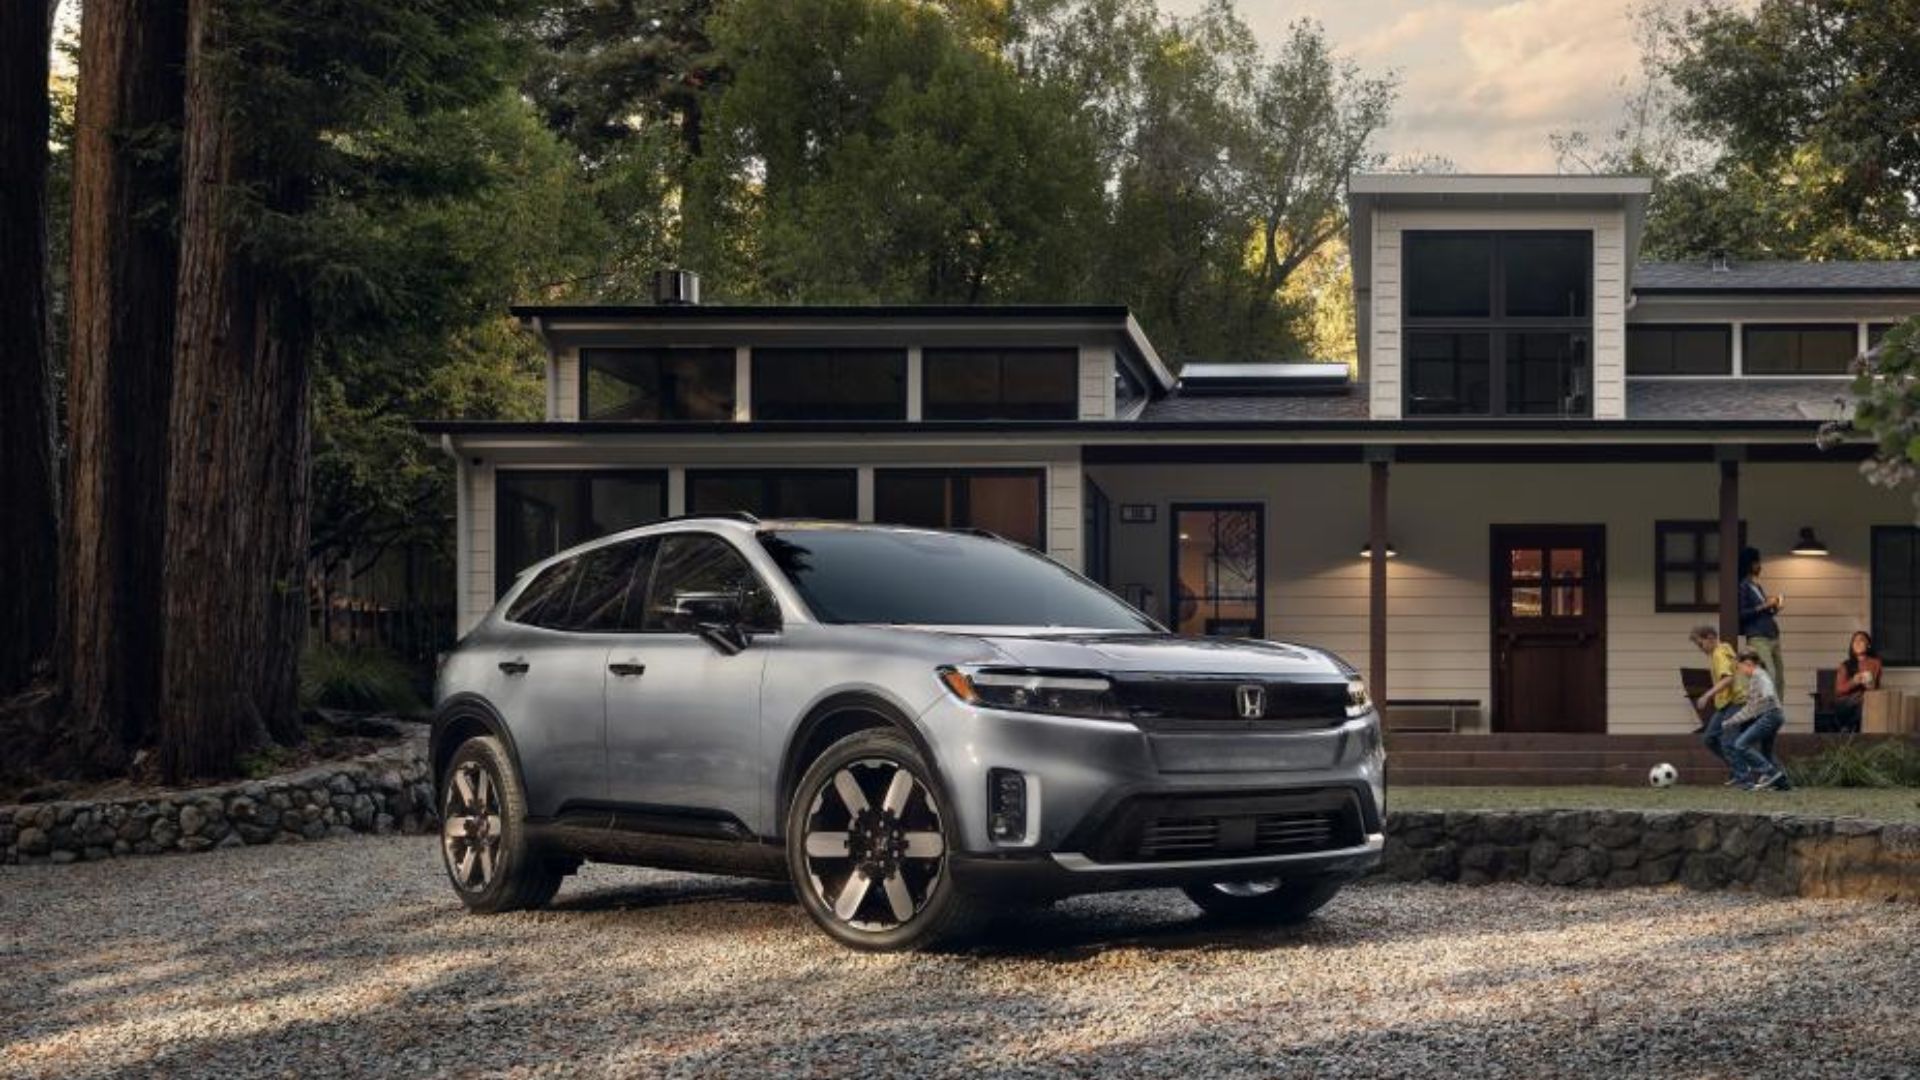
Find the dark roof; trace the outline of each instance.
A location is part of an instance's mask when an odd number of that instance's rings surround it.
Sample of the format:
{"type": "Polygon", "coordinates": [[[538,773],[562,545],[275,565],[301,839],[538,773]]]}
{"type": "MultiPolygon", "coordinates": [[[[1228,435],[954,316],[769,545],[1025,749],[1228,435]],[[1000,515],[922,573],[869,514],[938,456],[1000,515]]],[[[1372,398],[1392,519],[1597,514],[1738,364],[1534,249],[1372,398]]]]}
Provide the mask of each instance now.
{"type": "Polygon", "coordinates": [[[615,304],[523,304],[510,306],[509,311],[518,318],[541,317],[703,319],[880,318],[1068,318],[1125,320],[1131,312],[1126,305],[1076,304],[786,304],[621,305],[615,304]]]}
{"type": "Polygon", "coordinates": [[[1846,418],[1843,402],[1848,392],[1848,381],[1837,379],[1753,378],[1730,379],[1645,378],[1628,380],[1627,407],[1629,420],[1784,421],[1820,422],[1846,418]]]}
{"type": "Polygon", "coordinates": [[[1707,261],[1688,262],[1645,262],[1636,267],[1633,290],[1640,293],[1788,293],[1799,292],[1920,293],[1920,261],[1732,261],[1725,270],[1717,270],[1707,261]]]}
{"type": "Polygon", "coordinates": [[[1164,423],[1213,422],[1226,424],[1297,420],[1367,420],[1368,400],[1365,384],[1354,384],[1347,394],[1278,395],[1272,394],[1177,394],[1149,402],[1139,419],[1143,423],[1164,423]]]}

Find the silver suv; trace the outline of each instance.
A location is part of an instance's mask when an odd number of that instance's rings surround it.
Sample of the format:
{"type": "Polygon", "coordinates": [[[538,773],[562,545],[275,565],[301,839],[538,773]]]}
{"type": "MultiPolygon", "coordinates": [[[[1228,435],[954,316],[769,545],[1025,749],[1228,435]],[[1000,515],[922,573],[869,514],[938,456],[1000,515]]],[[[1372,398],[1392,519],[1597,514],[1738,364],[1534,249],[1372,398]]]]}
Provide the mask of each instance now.
{"type": "Polygon", "coordinates": [[[541,906],[583,859],[791,880],[811,917],[838,941],[864,949],[914,948],[950,934],[987,906],[1110,889],[1177,886],[1210,914],[1284,922],[1304,919],[1377,861],[1382,847],[1384,756],[1379,723],[1361,678],[1339,659],[1314,649],[1267,641],[1178,638],[1106,591],[1031,550],[984,534],[817,522],[760,522],[744,516],[674,519],[580,546],[533,566],[443,664],[432,750],[444,820],[442,854],[455,891],[474,912],[541,906]]]}

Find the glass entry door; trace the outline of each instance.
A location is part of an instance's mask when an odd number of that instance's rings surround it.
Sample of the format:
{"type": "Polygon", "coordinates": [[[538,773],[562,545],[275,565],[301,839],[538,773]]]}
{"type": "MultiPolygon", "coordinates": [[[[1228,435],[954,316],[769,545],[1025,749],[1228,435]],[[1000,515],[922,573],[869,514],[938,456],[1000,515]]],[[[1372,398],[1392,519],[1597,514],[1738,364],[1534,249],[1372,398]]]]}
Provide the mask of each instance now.
{"type": "Polygon", "coordinates": [[[1263,585],[1264,581],[1263,553],[1264,549],[1263,507],[1249,503],[1211,503],[1203,504],[1175,504],[1171,507],[1172,553],[1172,622],[1177,633],[1199,636],[1264,637],[1263,585]]]}

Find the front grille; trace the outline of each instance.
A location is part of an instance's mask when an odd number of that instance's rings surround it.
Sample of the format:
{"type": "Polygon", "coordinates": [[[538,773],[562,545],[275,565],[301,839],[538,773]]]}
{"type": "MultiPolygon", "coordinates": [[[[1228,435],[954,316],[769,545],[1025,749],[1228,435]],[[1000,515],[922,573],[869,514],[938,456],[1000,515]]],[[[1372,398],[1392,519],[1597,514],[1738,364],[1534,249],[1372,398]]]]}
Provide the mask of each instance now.
{"type": "Polygon", "coordinates": [[[1148,730],[1280,730],[1336,726],[1345,721],[1349,687],[1344,679],[1285,679],[1242,677],[1166,677],[1122,674],[1112,676],[1115,695],[1138,725],[1148,730]],[[1242,687],[1257,687],[1263,700],[1259,717],[1242,716],[1239,697],[1242,687]]]}
{"type": "Polygon", "coordinates": [[[1094,860],[1106,862],[1144,862],[1307,854],[1359,846],[1365,834],[1358,797],[1350,788],[1333,788],[1291,792],[1229,796],[1140,796],[1124,800],[1105,820],[1078,839],[1094,860]]]}

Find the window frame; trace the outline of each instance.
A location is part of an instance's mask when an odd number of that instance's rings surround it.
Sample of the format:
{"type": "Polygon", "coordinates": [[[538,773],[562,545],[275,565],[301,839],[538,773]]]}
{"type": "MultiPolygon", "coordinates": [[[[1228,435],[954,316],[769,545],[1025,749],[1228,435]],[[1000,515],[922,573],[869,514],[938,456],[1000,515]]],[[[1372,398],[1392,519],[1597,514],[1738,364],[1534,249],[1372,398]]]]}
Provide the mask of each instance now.
{"type": "Polygon", "coordinates": [[[1679,379],[1722,378],[1735,376],[1734,338],[1734,324],[1730,322],[1674,322],[1630,323],[1626,325],[1623,346],[1626,377],[1630,378],[1665,379],[1679,379]],[[1653,373],[1635,371],[1633,367],[1632,339],[1635,333],[1656,332],[1676,333],[1687,332],[1716,332],[1723,336],[1725,343],[1725,370],[1695,373],[1674,371],[1653,373]]]}
{"type": "MultiPolygon", "coordinates": [[[[1717,577],[1720,568],[1717,560],[1709,566],[1704,560],[1706,549],[1702,539],[1707,533],[1718,534],[1720,522],[1716,519],[1658,519],[1654,523],[1653,571],[1655,582],[1655,613],[1713,613],[1719,610],[1719,604],[1673,602],[1668,598],[1666,576],[1669,572],[1690,573],[1695,577],[1695,596],[1703,594],[1701,584],[1709,571],[1717,577]],[[1690,562],[1669,563],[1666,554],[1666,538],[1673,533],[1691,533],[1695,538],[1696,558],[1690,562]]],[[[1743,518],[1738,525],[1738,547],[1745,549],[1747,538],[1747,523],[1743,518]]]]}
{"type": "Polygon", "coordinates": [[[1870,527],[1869,562],[1869,592],[1870,602],[1869,629],[1883,664],[1889,667],[1909,667],[1920,666],[1920,628],[1920,573],[1911,572],[1920,565],[1920,525],[1875,525],[1870,527]],[[1889,652],[1884,642],[1893,638],[1883,634],[1885,615],[1883,609],[1884,598],[1881,586],[1883,580],[1881,542],[1883,535],[1897,533],[1908,535],[1911,545],[1910,558],[1917,567],[1910,567],[1910,576],[1916,582],[1913,593],[1901,597],[1914,605],[1914,624],[1908,628],[1908,640],[1914,643],[1914,654],[1900,655],[1889,652]]]}
{"type": "Polygon", "coordinates": [[[1080,419],[1080,361],[1078,348],[1070,346],[928,346],[921,349],[920,407],[922,420],[953,422],[1054,422],[1080,419]],[[1059,403],[1059,414],[1012,416],[1006,414],[1005,376],[1009,359],[1024,354],[1054,354],[1068,365],[1070,376],[1065,400],[1059,403]],[[974,363],[990,361],[996,364],[1000,392],[996,405],[987,408],[943,406],[933,396],[933,367],[961,355],[968,355],[974,363]]]}
{"type": "Polygon", "coordinates": [[[1402,416],[1426,419],[1457,419],[1468,422],[1489,419],[1590,418],[1594,415],[1595,321],[1594,231],[1590,229],[1404,229],[1401,236],[1400,344],[1402,416]],[[1585,316],[1508,316],[1507,273],[1504,245],[1510,237],[1536,238],[1545,236],[1578,237],[1585,245],[1585,316]],[[1413,290],[1407,286],[1411,247],[1424,237],[1485,237],[1488,241],[1488,316],[1413,316],[1413,290]],[[1486,412],[1435,413],[1418,411],[1414,398],[1409,341],[1415,333],[1436,333],[1485,335],[1488,347],[1488,408],[1486,412]],[[1583,410],[1548,413],[1509,412],[1507,398],[1509,337],[1528,333],[1567,333],[1585,352],[1585,380],[1578,394],[1584,404],[1583,410]]]}
{"type": "Polygon", "coordinates": [[[737,350],[727,346],[693,345],[673,346],[596,346],[577,349],[577,415],[582,421],[617,422],[646,424],[669,423],[710,423],[731,420],[738,414],[739,407],[737,350]],[[593,355],[602,353],[633,353],[650,355],[655,363],[653,395],[661,406],[661,416],[652,419],[637,417],[594,417],[589,408],[590,379],[593,355]],[[667,416],[665,395],[661,393],[660,362],[675,353],[711,354],[716,363],[724,362],[728,370],[725,382],[728,403],[720,420],[700,420],[683,415],[667,416]]]}
{"type": "MultiPolygon", "coordinates": [[[[774,503],[775,485],[782,479],[798,476],[832,476],[845,479],[851,496],[849,515],[843,518],[828,518],[801,514],[802,519],[841,521],[858,521],[859,497],[858,469],[854,467],[829,466],[825,467],[786,467],[765,469],[730,467],[685,469],[684,478],[684,497],[687,514],[715,514],[735,511],[696,509],[695,493],[697,480],[705,478],[738,478],[758,480],[761,486],[761,505],[770,508],[774,503]]],[[[758,516],[780,517],[769,509],[765,515],[752,511],[758,516]]]]}
{"type": "Polygon", "coordinates": [[[1861,322],[1855,321],[1808,322],[1804,321],[1748,321],[1741,324],[1740,346],[1741,352],[1740,374],[1744,377],[1794,379],[1814,378],[1833,379],[1851,378],[1850,372],[1844,369],[1837,371],[1754,371],[1751,365],[1753,356],[1752,336],[1755,332],[1784,331],[1803,333],[1814,331],[1834,332],[1847,331],[1853,342],[1852,351],[1847,360],[1848,367],[1860,353],[1861,322]]]}
{"type": "Polygon", "coordinates": [[[509,517],[506,511],[508,498],[523,498],[506,490],[507,477],[520,475],[559,476],[571,481],[573,497],[590,517],[592,481],[600,479],[644,480],[655,484],[659,493],[654,522],[667,517],[669,479],[667,469],[598,467],[592,468],[525,468],[508,466],[495,468],[493,479],[494,527],[492,531],[496,599],[505,595],[523,570],[568,549],[600,538],[599,536],[561,537],[554,550],[518,568],[509,568],[507,533],[509,517]]]}
{"type": "MultiPolygon", "coordinates": [[[[927,526],[901,522],[890,522],[882,518],[880,508],[882,483],[889,478],[944,479],[983,477],[1013,477],[1034,479],[1037,483],[1037,530],[1039,543],[1031,549],[1045,553],[1050,549],[1048,476],[1046,468],[1033,466],[949,467],[882,467],[874,468],[874,518],[876,523],[900,525],[911,528],[941,528],[958,531],[977,530],[984,531],[982,527],[970,525],[927,526]]],[[[955,498],[956,512],[964,498],[958,492],[955,498]]],[[[1001,536],[1003,540],[1017,544],[1022,543],[1017,538],[1001,536]]],[[[963,489],[965,501],[970,504],[971,490],[963,489]]]]}

